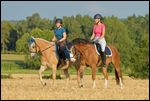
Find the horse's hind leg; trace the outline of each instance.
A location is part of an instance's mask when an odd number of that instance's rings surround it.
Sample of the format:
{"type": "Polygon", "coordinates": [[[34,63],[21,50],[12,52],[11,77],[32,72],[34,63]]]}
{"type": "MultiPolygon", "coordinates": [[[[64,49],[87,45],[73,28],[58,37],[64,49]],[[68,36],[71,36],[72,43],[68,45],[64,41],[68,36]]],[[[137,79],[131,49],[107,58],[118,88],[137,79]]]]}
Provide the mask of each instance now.
{"type": "MultiPolygon", "coordinates": [[[[122,75],[120,67],[116,67],[115,74],[116,72],[116,77],[119,81],[121,89],[123,88],[123,86],[122,75]]],[[[116,81],[117,81],[117,80],[116,79],[116,81]]]]}
{"type": "Polygon", "coordinates": [[[46,66],[41,65],[39,72],[39,77],[42,84],[44,87],[46,84],[45,82],[44,84],[42,77],[42,73],[46,68],[46,66]]]}
{"type": "Polygon", "coordinates": [[[119,63],[113,63],[115,67],[115,70],[116,82],[118,85],[119,83],[122,90],[123,84],[122,76],[121,69],[119,63]]]}

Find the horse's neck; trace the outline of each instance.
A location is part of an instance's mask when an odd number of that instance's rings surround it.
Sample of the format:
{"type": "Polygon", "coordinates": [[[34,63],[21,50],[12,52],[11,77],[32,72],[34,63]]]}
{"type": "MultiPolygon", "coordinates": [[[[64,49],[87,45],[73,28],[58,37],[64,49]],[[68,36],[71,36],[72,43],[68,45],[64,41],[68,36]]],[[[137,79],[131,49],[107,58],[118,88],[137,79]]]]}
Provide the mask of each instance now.
{"type": "Polygon", "coordinates": [[[51,45],[55,45],[55,43],[54,42],[50,42],[43,39],[37,38],[36,42],[37,44],[40,48],[41,49],[45,49],[45,47],[47,47],[51,45]]]}
{"type": "Polygon", "coordinates": [[[93,44],[78,44],[74,46],[78,49],[78,50],[82,52],[87,49],[93,46],[91,45],[93,44]]]}

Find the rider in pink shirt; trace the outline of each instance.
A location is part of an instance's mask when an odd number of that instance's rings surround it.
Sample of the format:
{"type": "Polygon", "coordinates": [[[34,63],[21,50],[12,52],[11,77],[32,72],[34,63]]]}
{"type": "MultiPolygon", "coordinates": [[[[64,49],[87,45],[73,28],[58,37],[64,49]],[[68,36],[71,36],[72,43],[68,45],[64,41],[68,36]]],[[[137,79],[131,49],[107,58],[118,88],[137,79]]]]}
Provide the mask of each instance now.
{"type": "Polygon", "coordinates": [[[91,37],[91,41],[92,40],[97,43],[99,43],[101,47],[101,51],[102,51],[100,55],[101,55],[102,60],[102,64],[104,68],[106,65],[106,55],[105,51],[106,43],[104,35],[105,37],[105,25],[101,22],[102,18],[103,17],[99,14],[97,14],[94,16],[95,24],[93,28],[93,33],[91,37]]]}
{"type": "Polygon", "coordinates": [[[105,27],[106,26],[102,23],[99,25],[94,25],[93,30],[93,31],[95,35],[95,37],[101,37],[103,30],[105,27]]]}

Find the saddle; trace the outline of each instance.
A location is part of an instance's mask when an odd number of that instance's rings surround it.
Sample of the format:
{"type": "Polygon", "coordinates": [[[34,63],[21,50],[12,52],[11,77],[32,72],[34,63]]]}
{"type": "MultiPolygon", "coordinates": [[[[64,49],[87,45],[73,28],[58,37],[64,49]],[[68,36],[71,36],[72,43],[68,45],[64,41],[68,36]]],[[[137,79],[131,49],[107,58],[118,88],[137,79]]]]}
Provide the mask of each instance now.
{"type": "MultiPolygon", "coordinates": [[[[101,51],[101,47],[99,43],[94,43],[95,48],[98,55],[101,55],[99,54],[103,51],[101,51]]],[[[106,46],[105,49],[106,56],[111,57],[112,56],[112,52],[110,48],[108,47],[110,46],[106,46]]]]}

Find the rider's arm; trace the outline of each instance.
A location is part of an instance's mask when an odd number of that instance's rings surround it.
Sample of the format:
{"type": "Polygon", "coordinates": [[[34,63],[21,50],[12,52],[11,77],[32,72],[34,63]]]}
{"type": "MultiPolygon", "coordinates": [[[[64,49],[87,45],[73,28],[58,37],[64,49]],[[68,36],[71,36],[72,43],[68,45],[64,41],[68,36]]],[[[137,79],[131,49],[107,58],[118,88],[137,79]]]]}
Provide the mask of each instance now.
{"type": "Polygon", "coordinates": [[[90,39],[92,40],[95,36],[94,31],[90,39]]]}
{"type": "Polygon", "coordinates": [[[61,42],[65,41],[67,37],[66,32],[63,33],[63,38],[58,41],[61,42]]]}

